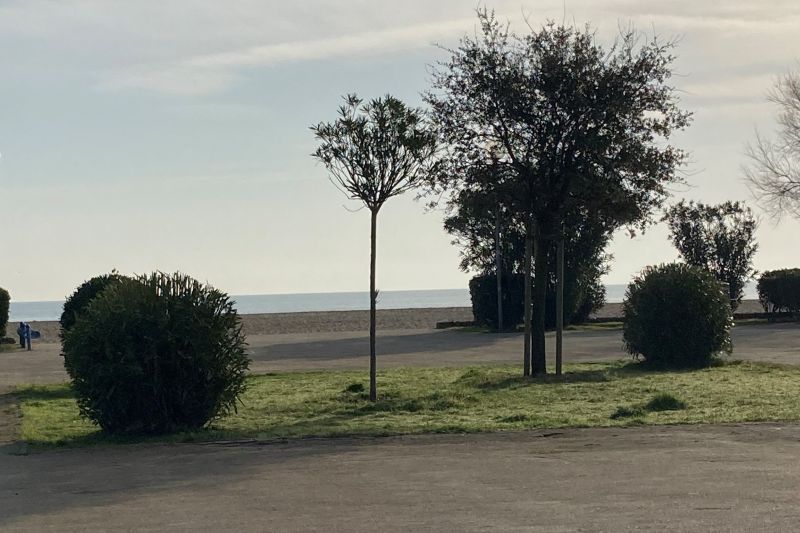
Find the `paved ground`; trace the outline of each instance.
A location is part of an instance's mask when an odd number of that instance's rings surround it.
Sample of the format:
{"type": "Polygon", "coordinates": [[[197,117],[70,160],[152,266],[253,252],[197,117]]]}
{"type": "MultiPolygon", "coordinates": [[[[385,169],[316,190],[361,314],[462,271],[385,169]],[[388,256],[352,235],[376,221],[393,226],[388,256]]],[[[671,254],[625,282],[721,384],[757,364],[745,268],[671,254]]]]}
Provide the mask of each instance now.
{"type": "MultiPolygon", "coordinates": [[[[414,366],[452,366],[494,363],[512,363],[521,361],[522,339],[521,334],[499,334],[473,333],[455,330],[399,330],[380,332],[378,340],[379,367],[414,366]]],[[[362,332],[331,332],[304,334],[256,335],[248,337],[253,362],[252,370],[257,373],[280,371],[335,369],[339,368],[362,369],[367,365],[368,337],[362,332]]],[[[786,323],[770,325],[744,325],[733,328],[734,357],[784,363],[800,363],[800,323],[786,323]]],[[[33,352],[14,352],[0,354],[0,390],[21,383],[48,383],[64,381],[66,377],[57,344],[39,344],[33,352]]],[[[611,360],[628,357],[622,346],[621,331],[574,331],[565,333],[565,361],[611,360]]],[[[553,351],[552,335],[547,348],[553,351]]]]}
{"type": "MultiPolygon", "coordinates": [[[[800,425],[757,424],[751,425],[659,427],[572,430],[460,436],[437,436],[352,440],[312,440],[270,445],[251,443],[99,447],[18,456],[19,444],[0,444],[0,532],[189,531],[327,531],[794,531],[800,521],[800,425]]],[[[492,335],[451,331],[383,331],[379,345],[381,365],[451,365],[518,361],[522,341],[519,335],[492,335]]],[[[332,333],[250,337],[255,371],[364,367],[368,346],[363,334],[332,333]]],[[[740,326],[733,331],[737,357],[792,363],[800,362],[800,328],[796,324],[740,326]]],[[[22,382],[55,382],[65,379],[57,345],[38,345],[36,351],[0,354],[0,390],[22,382]]],[[[619,331],[567,333],[568,361],[624,358],[619,331]]]]}
{"type": "Polygon", "coordinates": [[[168,445],[86,449],[22,456],[0,455],[0,530],[8,532],[195,531],[322,531],[326,532],[393,531],[795,531],[800,520],[800,461],[800,426],[753,425],[745,426],[701,426],[582,430],[462,436],[434,436],[353,441],[315,441],[275,445],[168,445]]]}

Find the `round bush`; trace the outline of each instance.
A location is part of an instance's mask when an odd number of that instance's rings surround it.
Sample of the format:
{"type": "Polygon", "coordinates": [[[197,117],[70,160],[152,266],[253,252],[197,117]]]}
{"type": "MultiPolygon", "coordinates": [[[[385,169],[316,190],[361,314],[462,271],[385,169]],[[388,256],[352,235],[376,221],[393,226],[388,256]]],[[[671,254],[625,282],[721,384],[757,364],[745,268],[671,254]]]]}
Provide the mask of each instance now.
{"type": "Polygon", "coordinates": [[[65,367],[72,380],[81,413],[98,424],[106,432],[118,434],[157,434],[202,427],[210,420],[234,410],[239,395],[243,392],[249,362],[240,318],[227,295],[184,275],[157,273],[135,279],[124,278],[109,286],[94,298],[72,327],[66,331],[64,342],[65,367]]]}
{"type": "Polygon", "coordinates": [[[714,276],[704,270],[684,264],[675,263],[646,268],[628,287],[623,305],[624,327],[624,343],[629,353],[657,367],[672,368],[702,367],[708,365],[717,354],[731,351],[729,330],[733,323],[729,299],[714,276]]]}
{"type": "Polygon", "coordinates": [[[757,284],[759,299],[766,312],[772,313],[784,311],[789,312],[800,312],[800,269],[781,269],[779,270],[767,271],[762,274],[757,284]]]}
{"type": "Polygon", "coordinates": [[[69,296],[65,302],[60,320],[60,335],[63,342],[66,331],[70,329],[75,323],[78,317],[88,306],[92,299],[107,287],[120,281],[124,277],[114,272],[113,273],[104,275],[96,276],[84,282],[69,296]]]}

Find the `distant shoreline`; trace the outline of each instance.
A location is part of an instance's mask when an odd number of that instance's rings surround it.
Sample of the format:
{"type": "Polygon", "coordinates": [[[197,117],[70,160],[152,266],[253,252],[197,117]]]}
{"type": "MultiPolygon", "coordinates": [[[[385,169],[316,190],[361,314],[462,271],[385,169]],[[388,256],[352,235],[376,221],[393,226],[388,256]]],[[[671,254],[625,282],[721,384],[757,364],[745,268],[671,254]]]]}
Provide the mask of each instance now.
{"type": "MultiPolygon", "coordinates": [[[[312,311],[277,313],[241,314],[246,335],[261,335],[294,334],[329,332],[350,332],[367,331],[369,324],[369,310],[353,310],[349,311],[312,311]]],[[[463,322],[473,320],[471,307],[434,307],[430,308],[379,309],[377,313],[379,330],[427,330],[434,329],[437,322],[463,322]]],[[[42,333],[44,342],[58,342],[58,321],[31,321],[32,327],[42,333]]],[[[609,303],[593,316],[597,318],[612,318],[621,316],[621,303],[609,303]]],[[[757,300],[744,300],[738,311],[744,313],[763,312],[762,308],[757,300]]],[[[14,324],[9,322],[8,335],[13,336],[14,324]]]]}

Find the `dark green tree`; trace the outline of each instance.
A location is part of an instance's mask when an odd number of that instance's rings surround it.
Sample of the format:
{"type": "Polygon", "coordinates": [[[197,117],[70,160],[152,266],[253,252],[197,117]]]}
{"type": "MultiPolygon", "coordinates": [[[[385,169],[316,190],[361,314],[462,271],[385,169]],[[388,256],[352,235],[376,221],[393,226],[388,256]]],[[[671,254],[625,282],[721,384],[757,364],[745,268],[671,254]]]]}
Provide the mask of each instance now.
{"type": "Polygon", "coordinates": [[[361,201],[371,212],[370,263],[370,400],[377,400],[376,375],[376,246],[377,218],[379,211],[386,201],[415,187],[428,175],[436,150],[436,139],[429,127],[424,112],[407,106],[400,100],[390,95],[365,103],[355,95],[348,95],[339,110],[339,118],[331,123],[319,123],[311,128],[319,142],[319,147],[313,155],[325,165],[333,183],[351,199],[361,201]]]}
{"type": "MultiPolygon", "coordinates": [[[[500,208],[501,232],[501,266],[503,279],[510,279],[514,274],[523,274],[525,233],[524,225],[514,220],[513,213],[491,201],[491,197],[463,190],[451,197],[447,206],[449,214],[444,221],[445,228],[453,237],[453,243],[461,248],[461,270],[476,272],[483,276],[487,275],[494,276],[497,270],[494,254],[496,247],[496,209],[500,208]]],[[[611,237],[610,230],[584,213],[574,212],[567,215],[565,238],[566,259],[565,272],[565,321],[570,324],[574,319],[583,320],[604,303],[605,289],[600,279],[607,271],[608,257],[604,251],[611,237]]],[[[548,262],[548,284],[546,314],[546,324],[548,328],[555,326],[556,266],[556,243],[551,243],[547,254],[548,262]]],[[[507,328],[514,328],[517,324],[507,323],[507,328]]]]}
{"type": "Polygon", "coordinates": [[[742,301],[744,284],[755,277],[756,272],[753,266],[753,258],[758,248],[755,238],[757,222],[750,209],[740,202],[727,202],[717,205],[681,201],[667,210],[664,219],[667,223],[672,241],[679,252],[682,259],[688,264],[702,268],[712,273],[718,280],[727,284],[732,307],[735,309],[742,301]]]}
{"type": "MultiPolygon", "coordinates": [[[[646,224],[668,195],[666,185],[681,180],[675,171],[685,159],[684,152],[668,144],[672,133],[689,125],[690,114],[679,109],[677,96],[670,84],[673,43],[653,39],[644,41],[636,31],[624,31],[610,48],[596,43],[594,30],[550,23],[525,35],[514,35],[489,12],[479,9],[480,32],[474,37],[464,37],[457,48],[449,50],[451,57],[433,68],[433,89],[426,94],[444,149],[443,164],[448,170],[438,173],[432,190],[438,193],[472,188],[470,168],[494,158],[506,169],[502,191],[509,195],[506,203],[524,224],[535,267],[532,319],[525,324],[531,339],[530,366],[534,375],[546,374],[544,305],[547,289],[548,252],[553,241],[560,241],[568,213],[577,210],[609,227],[646,224]]],[[[529,358],[526,348],[525,361],[527,371],[529,358]]]]}

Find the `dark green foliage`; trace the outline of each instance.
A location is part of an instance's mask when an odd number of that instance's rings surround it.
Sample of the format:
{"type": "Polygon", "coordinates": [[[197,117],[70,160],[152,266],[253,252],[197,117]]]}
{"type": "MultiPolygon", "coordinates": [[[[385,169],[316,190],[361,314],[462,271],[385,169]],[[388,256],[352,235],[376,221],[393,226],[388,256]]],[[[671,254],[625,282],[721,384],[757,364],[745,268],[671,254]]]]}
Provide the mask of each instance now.
{"type": "Polygon", "coordinates": [[[498,203],[525,225],[527,237],[533,240],[535,279],[532,294],[531,353],[523,356],[535,376],[546,372],[544,335],[547,285],[546,257],[553,243],[571,229],[569,215],[578,211],[610,231],[625,226],[646,226],[669,194],[669,184],[682,181],[676,170],[684,163],[687,154],[670,144],[672,135],[689,125],[691,114],[681,110],[678,96],[671,84],[674,42],[643,38],[633,30],[623,31],[610,47],[604,47],[592,27],[550,23],[516,35],[488,9],[478,9],[479,29],[461,39],[457,47],[447,50],[449,57],[432,68],[433,88],[425,96],[439,135],[442,172],[433,174],[431,192],[437,196],[484,195],[498,203]]]}
{"type": "Polygon", "coordinates": [[[779,270],[767,271],[762,274],[757,284],[759,299],[766,312],[772,313],[785,311],[790,312],[800,312],[800,269],[781,269],[779,270]]]}
{"type": "Polygon", "coordinates": [[[4,289],[0,288],[0,338],[5,337],[7,330],[9,316],[10,298],[10,294],[4,289]]]}
{"type": "Polygon", "coordinates": [[[313,156],[325,165],[334,184],[351,199],[360,201],[372,211],[378,211],[388,199],[413,189],[428,172],[436,151],[435,133],[429,128],[424,110],[410,107],[400,100],[390,95],[370,100],[366,103],[354,93],[344,96],[345,103],[339,108],[339,119],[329,123],[322,122],[310,128],[320,143],[313,156]]]}
{"type": "MultiPolygon", "coordinates": [[[[574,276],[576,272],[571,270],[566,277],[565,284],[565,325],[585,322],[589,315],[603,305],[605,298],[605,289],[598,277],[591,280],[592,285],[585,287],[574,276]]],[[[496,278],[494,272],[473,277],[469,283],[473,314],[478,325],[484,325],[497,330],[497,291],[496,278]]],[[[524,274],[503,274],[503,313],[505,330],[514,330],[524,319],[524,274]]],[[[545,309],[546,328],[554,328],[556,323],[555,296],[555,279],[548,284],[548,290],[545,309]]]]}
{"type": "Polygon", "coordinates": [[[359,393],[364,392],[364,385],[361,383],[352,383],[345,388],[345,392],[352,393],[359,393]]]}
{"type": "MultiPolygon", "coordinates": [[[[598,310],[604,305],[606,290],[601,280],[601,275],[606,271],[604,263],[596,263],[582,266],[579,270],[569,259],[576,258],[568,256],[567,264],[571,266],[568,271],[565,266],[564,295],[564,325],[584,323],[592,313],[598,310]]],[[[548,281],[545,305],[545,324],[548,329],[556,327],[556,285],[555,268],[554,266],[548,281]]],[[[554,252],[551,257],[555,256],[554,252]]]]}
{"type": "Polygon", "coordinates": [[[623,336],[626,348],[630,354],[644,358],[647,363],[659,368],[683,368],[708,366],[720,352],[730,352],[731,346],[729,331],[733,323],[729,299],[714,276],[703,269],[684,264],[673,263],[647,268],[628,286],[623,306],[624,328],[623,336]]]}
{"type": "Polygon", "coordinates": [[[636,406],[632,407],[624,406],[618,406],[616,410],[610,416],[610,418],[615,420],[619,419],[628,418],[636,418],[644,416],[646,414],[644,410],[640,407],[636,406]]]}
{"type": "MultiPolygon", "coordinates": [[[[497,303],[497,288],[496,277],[494,273],[474,276],[469,283],[469,287],[472,304],[472,309],[476,324],[489,327],[493,330],[498,330],[497,303]]],[[[502,285],[504,329],[513,330],[523,321],[524,299],[524,276],[519,274],[504,274],[502,278],[502,285]]]]}
{"type": "MultiPolygon", "coordinates": [[[[611,229],[599,220],[579,211],[568,213],[565,235],[565,324],[582,322],[605,303],[605,288],[600,278],[608,271],[607,265],[608,257],[604,251],[610,239],[611,229]]],[[[495,216],[497,207],[480,195],[467,194],[463,191],[448,201],[447,208],[451,214],[445,220],[445,228],[453,237],[453,243],[461,247],[461,268],[465,271],[471,270],[480,272],[478,279],[488,275],[494,280],[495,264],[495,216]]],[[[501,219],[501,261],[504,272],[523,272],[524,262],[524,229],[521,224],[514,222],[508,212],[503,209],[501,219]]],[[[549,328],[555,327],[556,241],[549,243],[547,256],[548,270],[545,325],[549,328]]],[[[508,304],[514,314],[517,308],[522,312],[523,303],[512,294],[508,304]]],[[[496,298],[493,310],[486,308],[493,318],[485,323],[494,329],[493,323],[496,319],[496,298]]],[[[482,309],[475,318],[486,316],[482,309]]],[[[509,322],[508,326],[511,330],[517,324],[509,322]]],[[[487,286],[495,295],[496,288],[487,286]]],[[[517,288],[516,279],[511,290],[517,288]]],[[[485,300],[487,304],[492,305],[487,296],[485,300]]],[[[475,312],[475,299],[473,295],[473,309],[475,312]]]]}
{"type": "Polygon", "coordinates": [[[610,418],[616,420],[626,418],[640,418],[645,416],[649,412],[659,412],[681,410],[686,409],[686,403],[672,395],[667,393],[660,393],[655,396],[644,405],[638,404],[627,406],[618,406],[616,410],[611,414],[610,418]]]}
{"type": "Polygon", "coordinates": [[[685,402],[668,393],[662,393],[653,397],[648,403],[644,405],[644,409],[651,412],[657,412],[678,410],[682,410],[686,408],[685,402]]]}
{"type": "Polygon", "coordinates": [[[106,288],[121,281],[124,277],[114,272],[108,274],[96,276],[82,283],[65,302],[62,314],[60,318],[60,336],[63,342],[66,333],[75,323],[79,315],[84,312],[92,300],[106,288]]]}
{"type": "Polygon", "coordinates": [[[728,284],[731,305],[735,309],[742,300],[744,286],[756,273],[753,267],[753,257],[758,247],[755,241],[755,231],[758,225],[751,211],[742,202],[728,202],[718,205],[709,205],[691,202],[680,202],[668,210],[664,218],[668,225],[671,239],[678,250],[683,260],[689,264],[703,268],[712,273],[720,281],[728,284]]]}
{"type": "Polygon", "coordinates": [[[181,274],[156,273],[148,277],[122,278],[98,294],[65,333],[64,344],[65,367],[71,378],[81,412],[111,434],[157,434],[201,427],[211,419],[235,409],[237,398],[244,390],[249,361],[245,352],[246,345],[240,318],[227,295],[181,274]]]}

